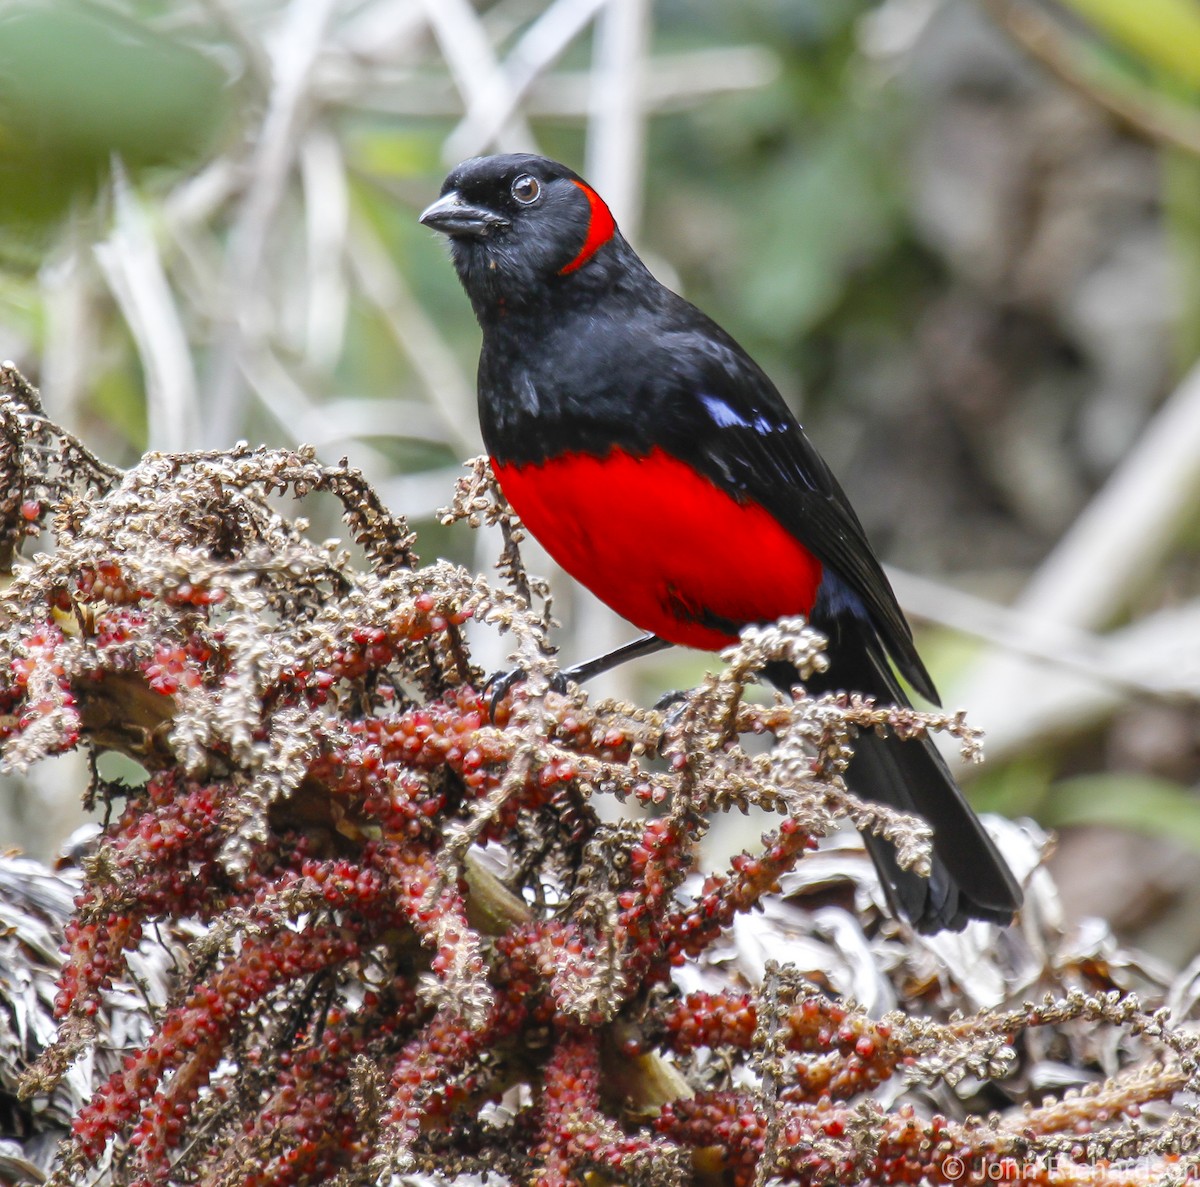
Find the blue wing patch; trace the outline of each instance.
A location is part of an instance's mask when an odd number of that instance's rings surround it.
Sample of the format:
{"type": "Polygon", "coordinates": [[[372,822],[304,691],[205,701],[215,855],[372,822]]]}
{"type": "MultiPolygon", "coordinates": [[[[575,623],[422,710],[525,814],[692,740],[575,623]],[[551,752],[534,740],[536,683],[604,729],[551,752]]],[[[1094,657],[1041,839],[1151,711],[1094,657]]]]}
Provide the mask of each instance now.
{"type": "Polygon", "coordinates": [[[784,426],[775,423],[761,413],[757,414],[753,420],[749,420],[720,397],[701,392],[699,397],[715,424],[721,428],[747,428],[761,434],[777,431],[784,426]]]}

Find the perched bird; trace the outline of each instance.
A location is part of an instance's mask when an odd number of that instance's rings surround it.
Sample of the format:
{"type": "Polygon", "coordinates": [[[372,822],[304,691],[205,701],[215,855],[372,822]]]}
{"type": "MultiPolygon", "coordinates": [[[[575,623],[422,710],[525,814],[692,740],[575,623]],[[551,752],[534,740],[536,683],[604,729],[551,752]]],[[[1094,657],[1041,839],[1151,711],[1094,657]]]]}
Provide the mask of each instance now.
{"type": "MultiPolygon", "coordinates": [[[[926,699],[938,698],[892,590],[842,489],[765,373],[720,326],[656,280],[620,233],[603,198],[569,168],[536,155],[511,154],[470,159],[453,170],[420,222],[449,237],[453,262],[483,331],[477,394],[483,437],[503,493],[529,530],[561,566],[648,635],[571,673],[581,679],[625,657],[673,644],[716,650],[731,644],[745,625],[802,614],[828,637],[829,671],[806,681],[810,693],[847,689],[895,706],[909,704],[891,665],[926,699]]],[[[861,734],[846,778],[856,795],[922,816],[934,829],[932,875],[927,879],[899,866],[892,845],[874,834],[864,837],[894,908],[922,932],[961,928],[972,918],[1008,923],[1021,902],[1020,889],[931,742],[861,734]]],[[[777,663],[763,674],[786,691],[799,682],[794,668],[777,663]]]]}

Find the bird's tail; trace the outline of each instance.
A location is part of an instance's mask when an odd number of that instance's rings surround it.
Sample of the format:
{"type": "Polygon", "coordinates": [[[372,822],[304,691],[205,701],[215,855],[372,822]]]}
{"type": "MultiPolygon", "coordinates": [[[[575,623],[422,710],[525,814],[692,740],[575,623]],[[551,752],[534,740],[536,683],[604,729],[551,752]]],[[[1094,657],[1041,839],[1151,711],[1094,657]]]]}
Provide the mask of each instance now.
{"type": "MultiPolygon", "coordinates": [[[[893,845],[875,834],[863,835],[893,909],[922,933],[962,929],[970,918],[1008,925],[1022,901],[1022,893],[1007,865],[966,800],[937,749],[928,738],[905,740],[863,731],[855,741],[854,755],[845,775],[848,788],[861,798],[920,816],[933,828],[932,870],[928,879],[899,865],[893,845]]],[[[878,704],[910,705],[891,669],[868,630],[853,619],[841,619],[831,628],[821,623],[821,629],[829,635],[829,671],[800,682],[794,666],[778,661],[763,671],[769,681],[787,692],[799,682],[813,695],[844,690],[874,697],[878,704]]]]}

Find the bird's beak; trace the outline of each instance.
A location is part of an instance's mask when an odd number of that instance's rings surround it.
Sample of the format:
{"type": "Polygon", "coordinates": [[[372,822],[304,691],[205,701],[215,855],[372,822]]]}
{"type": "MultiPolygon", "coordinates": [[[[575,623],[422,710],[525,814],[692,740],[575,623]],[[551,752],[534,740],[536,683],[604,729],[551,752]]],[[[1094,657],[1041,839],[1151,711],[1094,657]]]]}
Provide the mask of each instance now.
{"type": "Polygon", "coordinates": [[[419,220],[421,224],[453,237],[484,237],[496,228],[508,226],[508,220],[491,210],[466,203],[457,191],[453,190],[443,195],[422,213],[419,220]]]}

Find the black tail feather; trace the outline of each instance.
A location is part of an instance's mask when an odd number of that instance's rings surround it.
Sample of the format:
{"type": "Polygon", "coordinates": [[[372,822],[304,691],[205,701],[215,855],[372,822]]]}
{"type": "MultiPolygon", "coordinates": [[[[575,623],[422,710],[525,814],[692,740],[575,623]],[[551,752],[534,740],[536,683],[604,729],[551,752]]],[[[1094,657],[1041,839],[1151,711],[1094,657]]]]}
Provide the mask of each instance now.
{"type": "MultiPolygon", "coordinates": [[[[854,756],[846,773],[847,785],[858,797],[922,817],[934,830],[932,868],[929,879],[899,865],[893,845],[877,835],[863,835],[893,909],[922,933],[962,929],[971,918],[1008,925],[1022,902],[1022,893],[1003,858],[966,801],[936,747],[928,738],[905,740],[864,732],[856,739],[854,756]]],[[[772,663],[763,672],[769,681],[786,692],[800,682],[814,695],[844,690],[874,697],[879,704],[910,704],[885,659],[878,653],[868,629],[853,620],[840,620],[832,626],[820,623],[820,629],[829,635],[829,670],[802,682],[790,663],[772,663]]]]}

